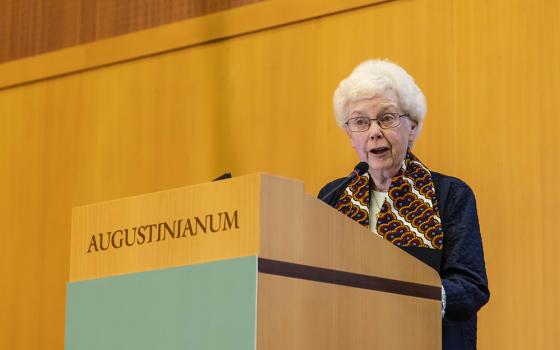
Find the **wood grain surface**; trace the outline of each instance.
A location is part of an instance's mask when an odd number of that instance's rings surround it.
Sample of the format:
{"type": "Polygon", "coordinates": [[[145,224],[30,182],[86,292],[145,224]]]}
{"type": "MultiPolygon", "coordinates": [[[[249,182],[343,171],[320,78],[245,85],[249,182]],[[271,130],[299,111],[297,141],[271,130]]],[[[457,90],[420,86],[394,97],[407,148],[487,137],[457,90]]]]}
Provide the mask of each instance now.
{"type": "Polygon", "coordinates": [[[260,175],[252,175],[219,182],[212,182],[136,196],[74,208],[72,218],[70,269],[69,282],[189,265],[247,256],[256,256],[259,252],[261,181],[260,175]]]}
{"type": "Polygon", "coordinates": [[[158,26],[258,2],[263,0],[101,0],[5,0],[0,2],[0,63],[44,53],[158,26]]]}
{"type": "MultiPolygon", "coordinates": [[[[479,313],[478,349],[560,349],[560,304],[559,237],[555,232],[559,192],[557,188],[560,119],[556,117],[560,104],[557,94],[560,89],[560,8],[557,1],[512,0],[508,1],[417,0],[393,1],[305,19],[201,44],[68,74],[0,90],[0,220],[4,225],[0,235],[0,349],[62,349],[64,332],[65,286],[69,276],[71,207],[210,181],[228,170],[236,176],[260,171],[303,180],[308,193],[314,194],[327,182],[346,175],[358,161],[344,133],[336,126],[332,111],[332,92],[357,63],[371,57],[387,57],[406,67],[425,92],[429,111],[414,152],[431,169],[464,179],[476,193],[492,299],[479,313]]],[[[119,48],[108,38],[103,53],[119,48]]],[[[255,22],[278,18],[254,13],[255,22]]],[[[33,75],[33,68],[12,68],[22,73],[33,75]]],[[[284,5],[283,12],[295,14],[300,10],[284,5]]],[[[263,2],[230,10],[237,11],[267,3],[263,2]]],[[[319,12],[325,9],[317,2],[312,2],[319,12]]]]}
{"type": "Polygon", "coordinates": [[[403,349],[434,350],[441,349],[441,307],[439,301],[327,284],[259,273],[258,287],[257,324],[257,349],[277,350],[284,349],[326,349],[330,350],[343,349],[377,349],[398,350],[403,349]],[[420,318],[426,322],[417,322],[420,318]]]}

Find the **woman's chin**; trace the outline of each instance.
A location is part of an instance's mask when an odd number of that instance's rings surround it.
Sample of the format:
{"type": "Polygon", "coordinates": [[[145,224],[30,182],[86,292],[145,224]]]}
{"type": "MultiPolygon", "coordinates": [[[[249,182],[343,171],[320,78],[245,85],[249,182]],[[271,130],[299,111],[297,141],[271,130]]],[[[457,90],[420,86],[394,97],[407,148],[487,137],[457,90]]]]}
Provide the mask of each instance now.
{"type": "Polygon", "coordinates": [[[390,162],[371,161],[370,159],[368,162],[370,172],[374,171],[376,172],[389,170],[391,166],[392,165],[388,163],[390,162]]]}

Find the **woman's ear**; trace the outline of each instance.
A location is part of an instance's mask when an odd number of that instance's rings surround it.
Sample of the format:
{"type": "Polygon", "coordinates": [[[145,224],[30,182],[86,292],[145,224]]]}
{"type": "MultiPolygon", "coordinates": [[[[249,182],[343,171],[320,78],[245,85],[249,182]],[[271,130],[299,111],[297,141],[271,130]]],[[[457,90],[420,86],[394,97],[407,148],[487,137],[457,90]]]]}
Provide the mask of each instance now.
{"type": "Polygon", "coordinates": [[[415,142],[419,128],[418,127],[418,123],[415,121],[411,119],[409,119],[410,123],[409,143],[409,145],[411,145],[415,142]]]}

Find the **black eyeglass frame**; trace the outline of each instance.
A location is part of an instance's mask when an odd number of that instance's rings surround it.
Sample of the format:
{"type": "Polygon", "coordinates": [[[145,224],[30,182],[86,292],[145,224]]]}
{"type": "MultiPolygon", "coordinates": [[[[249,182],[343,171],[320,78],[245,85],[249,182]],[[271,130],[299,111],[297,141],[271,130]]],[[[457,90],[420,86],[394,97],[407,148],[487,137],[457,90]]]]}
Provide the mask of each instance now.
{"type": "Polygon", "coordinates": [[[347,121],[344,123],[348,128],[350,132],[364,132],[370,129],[372,121],[375,121],[380,128],[383,129],[390,129],[395,128],[401,125],[400,118],[405,117],[409,118],[410,116],[407,114],[399,114],[395,112],[393,113],[386,112],[388,113],[384,113],[380,114],[377,118],[371,118],[368,116],[360,116],[351,118],[347,121]],[[366,119],[369,121],[369,125],[363,130],[352,130],[349,123],[351,120],[358,119],[363,119],[361,118],[366,119]],[[384,116],[387,115],[398,116],[397,122],[399,122],[395,125],[389,127],[383,126],[379,120],[379,118],[384,116]]]}

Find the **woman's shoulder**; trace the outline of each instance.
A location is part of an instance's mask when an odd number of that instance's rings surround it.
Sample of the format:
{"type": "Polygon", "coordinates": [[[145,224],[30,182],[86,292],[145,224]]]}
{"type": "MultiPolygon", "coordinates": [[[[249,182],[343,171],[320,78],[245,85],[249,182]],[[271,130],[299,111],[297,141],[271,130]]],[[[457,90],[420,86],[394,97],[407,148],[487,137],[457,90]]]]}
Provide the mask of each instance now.
{"type": "MultiPolygon", "coordinates": [[[[461,193],[468,196],[474,196],[470,187],[462,180],[456,177],[447,175],[430,170],[436,194],[440,202],[448,198],[451,193],[454,197],[456,196],[461,197],[461,193]]],[[[323,199],[323,201],[332,206],[336,205],[337,202],[345,188],[342,188],[326,198],[323,197],[338,186],[338,185],[346,179],[343,177],[331,181],[324,185],[319,192],[317,197],[323,199]]]]}
{"type": "Polygon", "coordinates": [[[447,175],[434,171],[430,171],[436,192],[440,192],[444,191],[445,192],[451,190],[463,190],[472,192],[472,191],[468,184],[462,180],[456,177],[447,175]]]}
{"type": "Polygon", "coordinates": [[[466,182],[456,177],[446,175],[432,171],[431,173],[440,212],[445,218],[448,214],[448,211],[453,209],[470,207],[475,208],[476,206],[476,201],[474,193],[466,182]]]}
{"type": "Polygon", "coordinates": [[[323,198],[324,196],[333,190],[342,183],[345,179],[344,176],[343,178],[339,178],[331,181],[324,186],[322,188],[319,192],[317,197],[322,200],[326,203],[332,206],[336,205],[336,204],[344,189],[345,188],[342,188],[326,198],[323,198]]]}

